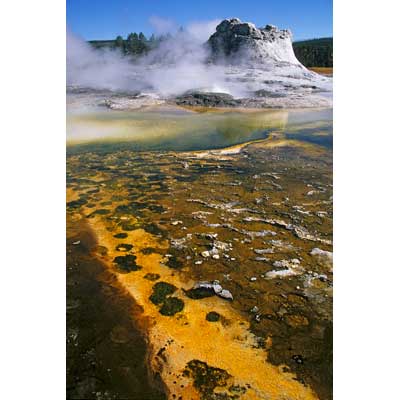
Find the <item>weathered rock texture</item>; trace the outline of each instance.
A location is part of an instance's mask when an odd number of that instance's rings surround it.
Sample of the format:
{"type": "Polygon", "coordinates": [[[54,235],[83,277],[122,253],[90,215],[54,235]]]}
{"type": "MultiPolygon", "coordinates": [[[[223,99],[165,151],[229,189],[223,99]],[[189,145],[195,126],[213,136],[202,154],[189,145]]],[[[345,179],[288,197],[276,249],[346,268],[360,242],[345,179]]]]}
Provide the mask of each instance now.
{"type": "Polygon", "coordinates": [[[228,60],[231,62],[240,64],[252,62],[264,64],[264,63],[279,62],[301,65],[295,56],[292,45],[292,36],[290,30],[281,30],[272,25],[267,25],[263,28],[257,29],[253,23],[241,22],[238,18],[233,18],[222,21],[217,27],[216,32],[209,38],[208,43],[211,49],[213,61],[228,60]]]}
{"type": "Polygon", "coordinates": [[[233,107],[238,106],[242,103],[231,95],[226,93],[218,93],[202,92],[190,91],[176,98],[176,104],[180,105],[195,106],[218,107],[233,107]]]}

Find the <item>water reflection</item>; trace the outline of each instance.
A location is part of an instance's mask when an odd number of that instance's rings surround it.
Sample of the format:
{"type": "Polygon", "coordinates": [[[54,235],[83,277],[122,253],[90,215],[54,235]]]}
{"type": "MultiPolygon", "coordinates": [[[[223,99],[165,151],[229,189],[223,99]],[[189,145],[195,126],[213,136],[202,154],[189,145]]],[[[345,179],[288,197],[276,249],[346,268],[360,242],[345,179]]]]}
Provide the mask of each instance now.
{"type": "Polygon", "coordinates": [[[75,108],[71,113],[67,108],[67,145],[74,145],[78,144],[80,148],[94,146],[112,146],[114,150],[126,146],[130,149],[141,150],[200,150],[225,147],[253,140],[267,137],[270,132],[280,132],[287,135],[292,139],[309,141],[318,144],[328,142],[332,135],[332,110],[264,110],[260,111],[222,110],[207,112],[194,112],[180,108],[160,106],[136,111],[117,111],[104,108],[86,109],[81,112],[75,108]],[[327,142],[324,138],[319,140],[319,136],[328,136],[327,142]]]}

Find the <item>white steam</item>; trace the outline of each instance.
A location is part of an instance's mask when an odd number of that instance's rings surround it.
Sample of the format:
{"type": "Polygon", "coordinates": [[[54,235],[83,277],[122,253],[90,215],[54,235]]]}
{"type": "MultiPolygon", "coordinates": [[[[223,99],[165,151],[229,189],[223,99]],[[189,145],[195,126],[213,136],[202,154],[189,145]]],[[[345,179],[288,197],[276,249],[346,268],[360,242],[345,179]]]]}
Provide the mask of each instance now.
{"type": "MultiPolygon", "coordinates": [[[[208,63],[209,49],[203,44],[215,30],[219,20],[191,23],[182,31],[175,31],[172,37],[161,42],[159,46],[146,55],[134,60],[124,56],[117,50],[108,49],[104,50],[93,49],[90,45],[69,31],[67,33],[67,85],[80,86],[98,89],[104,89],[130,91],[141,91],[152,92],[167,96],[180,94],[190,89],[198,89],[229,92],[222,67],[216,66],[208,63]]],[[[150,20],[155,30],[159,33],[171,32],[177,25],[170,20],[166,20],[153,16],[150,20]]]]}
{"type": "Polygon", "coordinates": [[[211,35],[216,31],[216,27],[221,21],[220,19],[216,19],[206,22],[194,22],[189,24],[186,29],[189,34],[194,38],[202,42],[206,42],[211,35]]]}
{"type": "Polygon", "coordinates": [[[162,34],[171,33],[177,30],[177,26],[175,22],[173,20],[169,19],[162,18],[157,16],[153,16],[149,18],[149,21],[152,26],[153,27],[156,34],[162,34]]]}
{"type": "Polygon", "coordinates": [[[86,42],[69,31],[67,31],[66,62],[67,60],[67,85],[82,86],[97,89],[124,90],[140,90],[138,83],[132,80],[132,65],[119,51],[105,50],[95,50],[86,42]]]}

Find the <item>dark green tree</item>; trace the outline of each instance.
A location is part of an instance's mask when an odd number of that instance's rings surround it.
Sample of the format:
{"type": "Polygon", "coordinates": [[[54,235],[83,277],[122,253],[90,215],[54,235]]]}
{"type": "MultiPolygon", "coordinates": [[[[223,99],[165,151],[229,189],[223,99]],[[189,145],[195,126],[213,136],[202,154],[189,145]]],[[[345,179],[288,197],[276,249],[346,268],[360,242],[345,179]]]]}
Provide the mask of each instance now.
{"type": "Polygon", "coordinates": [[[124,41],[122,37],[123,36],[118,35],[115,40],[115,46],[118,48],[123,48],[124,46],[124,41]]]}
{"type": "Polygon", "coordinates": [[[138,40],[138,36],[136,32],[132,32],[134,33],[130,33],[127,37],[128,42],[132,42],[138,40]]]}

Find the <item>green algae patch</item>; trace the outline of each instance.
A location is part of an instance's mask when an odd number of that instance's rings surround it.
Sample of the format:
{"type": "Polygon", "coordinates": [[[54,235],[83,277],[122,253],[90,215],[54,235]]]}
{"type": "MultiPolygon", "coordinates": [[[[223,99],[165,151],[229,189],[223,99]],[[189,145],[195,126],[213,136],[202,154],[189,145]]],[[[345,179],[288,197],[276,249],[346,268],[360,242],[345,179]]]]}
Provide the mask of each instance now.
{"type": "Polygon", "coordinates": [[[173,254],[170,258],[169,256],[167,263],[166,261],[166,265],[170,268],[179,270],[180,269],[183,267],[183,263],[175,256],[173,254]]]}
{"type": "Polygon", "coordinates": [[[219,321],[221,316],[220,315],[219,313],[212,311],[208,313],[207,312],[206,319],[207,321],[212,322],[217,322],[219,321]]]}
{"type": "Polygon", "coordinates": [[[144,203],[138,202],[132,202],[126,205],[120,205],[115,208],[114,212],[118,215],[141,215],[141,210],[145,209],[148,206],[144,203]]]}
{"type": "Polygon", "coordinates": [[[141,269],[141,267],[136,264],[136,256],[134,255],[127,255],[123,256],[118,256],[114,258],[113,262],[117,265],[119,270],[126,273],[128,272],[137,271],[141,269]]]}
{"type": "Polygon", "coordinates": [[[157,253],[157,249],[156,249],[152,247],[148,247],[141,250],[141,252],[142,254],[147,255],[154,254],[152,253],[157,253]]]}
{"type": "Polygon", "coordinates": [[[118,233],[114,235],[114,238],[123,239],[123,238],[127,238],[128,234],[125,232],[120,232],[122,233],[118,233]]]}
{"type": "Polygon", "coordinates": [[[74,209],[79,208],[84,205],[88,203],[88,202],[84,197],[83,199],[82,197],[77,200],[72,200],[74,201],[67,202],[67,207],[71,209],[74,209]]]}
{"type": "Polygon", "coordinates": [[[172,316],[179,312],[183,310],[184,306],[184,302],[180,299],[175,297],[167,297],[163,303],[163,304],[159,311],[162,315],[167,316],[172,316]]]}
{"type": "Polygon", "coordinates": [[[160,205],[155,204],[152,204],[148,205],[148,210],[150,210],[152,212],[161,214],[162,213],[165,211],[166,211],[166,209],[160,205]]]}
{"type": "Polygon", "coordinates": [[[184,306],[184,302],[180,299],[175,297],[170,297],[177,289],[175,286],[165,282],[157,282],[153,287],[153,292],[149,299],[153,304],[161,306],[159,310],[160,313],[165,316],[172,316],[179,312],[183,310],[184,306]]]}
{"type": "Polygon", "coordinates": [[[145,231],[153,235],[158,236],[165,237],[167,236],[167,232],[163,229],[156,223],[149,223],[144,226],[145,231]]]}
{"type": "Polygon", "coordinates": [[[184,291],[187,297],[191,298],[192,299],[201,299],[214,296],[215,293],[211,290],[204,288],[195,288],[197,289],[192,289],[184,291]]]}
{"type": "Polygon", "coordinates": [[[121,243],[123,244],[118,244],[116,247],[116,251],[130,251],[133,247],[133,245],[129,244],[125,244],[121,243]]]}
{"type": "MultiPolygon", "coordinates": [[[[241,395],[247,392],[247,388],[243,386],[237,385],[231,385],[228,390],[232,393],[234,393],[240,396],[241,395]]],[[[233,397],[236,398],[236,396],[233,397]]]]}
{"type": "Polygon", "coordinates": [[[145,279],[152,281],[155,281],[159,279],[160,277],[160,275],[156,273],[148,273],[144,276],[144,280],[145,279]]]}
{"type": "Polygon", "coordinates": [[[167,296],[173,294],[177,289],[175,286],[165,282],[157,282],[153,287],[153,293],[149,298],[152,303],[156,305],[160,305],[161,304],[166,300],[167,296]]]}
{"type": "MultiPolygon", "coordinates": [[[[194,386],[201,394],[201,399],[210,399],[219,398],[215,392],[214,394],[214,389],[218,387],[226,387],[231,376],[228,372],[222,369],[209,366],[208,364],[199,360],[192,360],[187,364],[183,373],[184,375],[192,378],[194,386]]],[[[231,397],[221,393],[224,397],[221,398],[231,398],[231,397]]]]}
{"type": "Polygon", "coordinates": [[[92,212],[92,213],[88,215],[88,218],[94,217],[96,215],[108,215],[110,212],[110,210],[106,209],[98,209],[92,212]]]}
{"type": "Polygon", "coordinates": [[[122,224],[121,225],[121,229],[125,231],[132,231],[138,228],[137,227],[135,224],[124,223],[122,224]]]}

